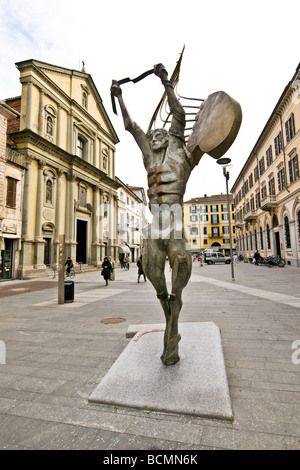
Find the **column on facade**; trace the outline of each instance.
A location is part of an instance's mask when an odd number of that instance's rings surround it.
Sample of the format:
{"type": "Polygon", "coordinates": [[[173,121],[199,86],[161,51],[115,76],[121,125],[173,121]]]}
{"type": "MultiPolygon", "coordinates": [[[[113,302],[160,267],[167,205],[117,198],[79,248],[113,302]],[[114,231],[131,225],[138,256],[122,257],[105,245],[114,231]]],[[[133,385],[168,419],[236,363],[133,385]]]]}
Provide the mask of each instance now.
{"type": "Polygon", "coordinates": [[[93,145],[93,164],[96,168],[97,166],[97,159],[98,143],[98,139],[96,133],[95,134],[93,145]]]}
{"type": "Polygon", "coordinates": [[[100,234],[100,191],[98,186],[94,184],[93,189],[93,203],[92,226],[92,264],[96,266],[100,265],[101,259],[101,246],[99,242],[100,234]]]}
{"type": "Polygon", "coordinates": [[[66,232],[66,239],[67,251],[66,255],[72,257],[70,258],[75,259],[76,253],[75,246],[76,248],[75,235],[74,231],[75,229],[75,220],[74,197],[74,186],[76,178],[72,173],[69,173],[67,179],[66,204],[65,222],[66,232]]]}
{"type": "Polygon", "coordinates": [[[44,264],[44,241],[42,237],[42,219],[43,197],[43,169],[46,163],[42,161],[38,161],[38,174],[36,204],[36,208],[35,231],[35,242],[34,265],[40,265],[44,264]]]}
{"type": "Polygon", "coordinates": [[[61,145],[61,128],[60,130],[61,122],[61,115],[62,109],[60,105],[58,105],[57,119],[56,122],[56,144],[59,148],[61,145]]]}
{"type": "Polygon", "coordinates": [[[99,234],[100,252],[100,259],[103,260],[105,253],[105,247],[103,233],[104,235],[104,190],[100,188],[99,191],[100,198],[99,205],[99,234]]]}
{"type": "Polygon", "coordinates": [[[29,237],[28,230],[29,209],[29,205],[30,183],[30,170],[31,164],[28,160],[26,163],[24,178],[23,197],[22,218],[22,235],[23,239],[27,239],[29,237]]]}
{"type": "Polygon", "coordinates": [[[68,134],[67,138],[68,152],[72,154],[74,153],[73,146],[73,117],[71,113],[69,111],[68,113],[68,134]]]}
{"type": "Polygon", "coordinates": [[[39,106],[39,110],[38,127],[38,131],[39,135],[43,135],[44,127],[44,93],[40,88],[39,106]]]}
{"type": "Polygon", "coordinates": [[[22,246],[20,263],[22,267],[20,268],[21,274],[20,273],[21,280],[24,276],[24,267],[32,264],[31,256],[31,252],[32,240],[29,236],[29,215],[30,207],[29,209],[30,199],[30,177],[31,159],[28,157],[26,157],[26,165],[24,177],[23,197],[22,214],[22,246]]]}
{"type": "Polygon", "coordinates": [[[55,251],[54,255],[55,263],[58,264],[59,260],[59,235],[62,235],[61,230],[61,210],[62,206],[61,191],[61,177],[63,173],[62,170],[57,169],[57,183],[56,192],[55,213],[55,238],[54,243],[55,247],[55,251]]]}
{"type": "Polygon", "coordinates": [[[46,163],[42,161],[38,161],[38,176],[37,187],[36,206],[36,210],[35,231],[35,239],[39,241],[42,235],[42,218],[43,196],[43,171],[45,164],[46,163]]]}
{"type": "Polygon", "coordinates": [[[27,93],[26,112],[26,128],[28,128],[29,130],[31,123],[31,113],[32,95],[32,89],[33,85],[32,82],[28,82],[27,85],[27,93]]]}

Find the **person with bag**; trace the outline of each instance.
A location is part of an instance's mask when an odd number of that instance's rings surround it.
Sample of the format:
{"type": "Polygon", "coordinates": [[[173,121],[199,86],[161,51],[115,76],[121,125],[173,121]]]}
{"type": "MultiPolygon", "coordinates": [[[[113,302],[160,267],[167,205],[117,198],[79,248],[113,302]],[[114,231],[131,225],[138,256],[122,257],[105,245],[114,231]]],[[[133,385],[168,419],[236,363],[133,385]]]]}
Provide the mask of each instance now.
{"type": "Polygon", "coordinates": [[[139,283],[140,281],[140,276],[143,275],[144,277],[144,281],[145,283],[147,279],[146,278],[145,274],[143,270],[142,261],[142,255],[141,255],[138,260],[137,262],[138,270],[138,278],[137,282],[139,283]]]}
{"type": "Polygon", "coordinates": [[[102,269],[101,274],[106,282],[106,285],[108,285],[108,281],[110,278],[111,273],[112,269],[111,263],[110,263],[108,258],[106,255],[105,257],[102,264],[102,269]]]}

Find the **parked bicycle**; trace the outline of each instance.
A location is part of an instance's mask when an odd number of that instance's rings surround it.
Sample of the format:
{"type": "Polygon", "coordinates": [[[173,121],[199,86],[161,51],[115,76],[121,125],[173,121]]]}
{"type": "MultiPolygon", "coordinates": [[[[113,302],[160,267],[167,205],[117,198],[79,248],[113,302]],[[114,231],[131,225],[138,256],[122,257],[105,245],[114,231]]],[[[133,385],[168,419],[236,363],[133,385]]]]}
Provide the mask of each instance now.
{"type": "Polygon", "coordinates": [[[260,265],[263,265],[268,267],[271,268],[275,266],[282,267],[286,266],[284,265],[286,264],[284,259],[279,256],[268,256],[266,257],[260,261],[259,262],[260,265]]]}

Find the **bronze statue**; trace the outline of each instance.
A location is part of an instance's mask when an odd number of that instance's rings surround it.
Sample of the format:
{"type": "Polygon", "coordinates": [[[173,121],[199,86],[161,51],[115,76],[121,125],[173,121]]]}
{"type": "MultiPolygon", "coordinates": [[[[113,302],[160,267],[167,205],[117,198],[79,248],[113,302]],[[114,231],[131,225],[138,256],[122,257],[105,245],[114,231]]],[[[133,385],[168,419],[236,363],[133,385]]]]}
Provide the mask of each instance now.
{"type": "MultiPolygon", "coordinates": [[[[178,329],[179,316],[182,306],[182,291],[187,284],[191,275],[192,263],[191,255],[187,245],[182,222],[183,213],[182,209],[185,190],[191,172],[198,163],[204,152],[201,148],[201,137],[199,142],[193,144],[193,151],[189,151],[185,145],[184,131],[185,127],[185,111],[175,94],[172,84],[168,79],[168,74],[162,63],[154,66],[153,73],[160,78],[166,93],[172,118],[169,131],[163,128],[150,131],[146,134],[131,118],[124,103],[120,82],[113,81],[111,88],[112,97],[117,97],[121,109],[125,127],[133,136],[142,152],[144,165],[148,175],[148,188],[149,206],[154,217],[154,222],[149,226],[144,238],[143,267],[146,275],[154,287],[163,309],[166,320],[166,326],[164,336],[164,347],[161,359],[164,365],[171,365],[179,362],[179,342],[181,338],[178,329]],[[169,296],[165,275],[165,269],[166,257],[168,257],[172,272],[172,289],[169,296]],[[167,222],[168,226],[163,226],[167,222]]],[[[207,154],[213,149],[207,149],[207,154]]]]}

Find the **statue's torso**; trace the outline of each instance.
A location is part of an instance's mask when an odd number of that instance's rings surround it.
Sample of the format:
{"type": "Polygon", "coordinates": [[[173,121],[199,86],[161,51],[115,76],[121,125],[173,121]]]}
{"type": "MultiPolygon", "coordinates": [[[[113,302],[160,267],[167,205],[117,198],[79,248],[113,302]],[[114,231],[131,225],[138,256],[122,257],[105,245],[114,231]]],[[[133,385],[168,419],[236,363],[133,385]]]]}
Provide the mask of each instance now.
{"type": "Polygon", "coordinates": [[[170,205],[178,203],[178,204],[182,205],[187,182],[193,167],[191,160],[188,156],[183,146],[180,148],[171,149],[170,146],[166,149],[166,153],[162,163],[154,165],[147,169],[148,177],[148,186],[149,188],[147,192],[149,199],[149,208],[154,204],[166,204],[170,205]]]}

